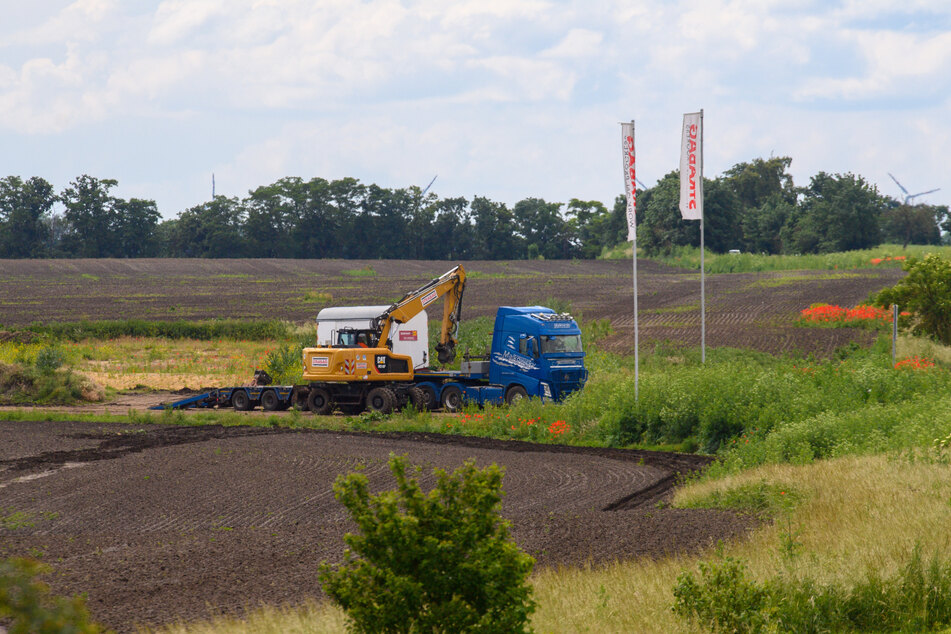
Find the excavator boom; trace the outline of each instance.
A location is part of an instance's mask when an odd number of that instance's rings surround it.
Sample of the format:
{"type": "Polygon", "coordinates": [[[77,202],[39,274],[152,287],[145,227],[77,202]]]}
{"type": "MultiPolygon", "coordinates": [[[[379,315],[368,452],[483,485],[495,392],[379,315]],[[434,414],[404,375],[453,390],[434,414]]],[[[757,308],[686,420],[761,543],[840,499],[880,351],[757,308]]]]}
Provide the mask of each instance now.
{"type": "Polygon", "coordinates": [[[407,294],[392,306],[377,319],[377,326],[380,332],[379,345],[385,345],[393,325],[403,323],[418,314],[441,297],[446,296],[442,319],[439,343],[435,346],[439,362],[443,364],[449,363],[455,358],[455,354],[466,276],[464,268],[459,265],[437,278],[407,294]]]}

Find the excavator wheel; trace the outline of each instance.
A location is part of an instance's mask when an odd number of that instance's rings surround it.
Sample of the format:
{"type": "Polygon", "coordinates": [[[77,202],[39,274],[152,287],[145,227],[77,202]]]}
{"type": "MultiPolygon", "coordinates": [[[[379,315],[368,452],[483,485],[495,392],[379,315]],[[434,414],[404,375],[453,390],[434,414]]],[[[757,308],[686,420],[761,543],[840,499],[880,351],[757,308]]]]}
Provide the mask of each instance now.
{"type": "Polygon", "coordinates": [[[318,415],[324,415],[328,414],[332,411],[333,403],[327,390],[319,387],[310,388],[307,399],[308,409],[318,415]]]}
{"type": "Polygon", "coordinates": [[[371,389],[366,398],[366,407],[368,411],[375,412],[379,412],[383,414],[388,414],[392,412],[396,404],[397,399],[393,391],[388,388],[382,386],[371,389]]]}

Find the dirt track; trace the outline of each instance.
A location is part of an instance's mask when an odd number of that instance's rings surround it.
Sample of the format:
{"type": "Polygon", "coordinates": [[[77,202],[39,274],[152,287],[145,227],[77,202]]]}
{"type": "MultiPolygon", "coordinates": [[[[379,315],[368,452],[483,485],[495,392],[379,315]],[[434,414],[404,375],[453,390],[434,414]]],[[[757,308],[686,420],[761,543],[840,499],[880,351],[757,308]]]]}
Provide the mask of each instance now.
{"type": "Polygon", "coordinates": [[[55,568],[48,581],[56,593],[88,592],[88,606],[96,619],[121,631],[130,631],[136,623],[157,624],[203,617],[212,612],[239,613],[260,603],[293,603],[321,595],[315,575],[318,562],[339,560],[343,533],[352,529],[344,509],[332,497],[333,478],[362,464],[375,489],[392,486],[386,463],[389,453],[407,454],[413,463],[452,469],[471,456],[481,465],[496,462],[505,467],[503,515],[513,522],[512,537],[544,567],[684,552],[743,534],[756,520],[718,511],[657,508],[657,503],[669,495],[677,475],[701,468],[708,459],[698,456],[619,450],[549,446],[475,438],[421,434],[365,434],[236,427],[0,422],[0,556],[37,555],[55,568]]]}

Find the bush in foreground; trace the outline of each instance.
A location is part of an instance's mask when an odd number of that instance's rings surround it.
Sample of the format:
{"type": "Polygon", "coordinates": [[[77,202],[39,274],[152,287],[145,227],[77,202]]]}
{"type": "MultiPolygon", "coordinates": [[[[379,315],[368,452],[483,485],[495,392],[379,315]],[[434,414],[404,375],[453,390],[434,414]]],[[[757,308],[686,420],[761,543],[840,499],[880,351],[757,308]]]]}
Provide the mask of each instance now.
{"type": "Polygon", "coordinates": [[[91,622],[83,601],[79,596],[69,599],[50,596],[49,589],[43,584],[34,580],[35,576],[46,569],[36,561],[26,559],[11,559],[0,562],[0,617],[9,619],[8,627],[11,634],[96,634],[102,631],[99,626],[91,622]]]}
{"type": "Polygon", "coordinates": [[[339,477],[334,486],[335,496],[349,511],[362,534],[347,534],[343,565],[335,568],[324,564],[319,577],[326,593],[346,611],[356,631],[375,632],[523,632],[535,605],[526,581],[535,561],[521,550],[508,538],[508,523],[500,519],[502,469],[495,464],[480,470],[470,460],[450,475],[436,468],[436,487],[425,495],[415,478],[407,476],[407,461],[391,454],[390,467],[397,482],[397,490],[371,495],[367,477],[359,472],[339,477]]]}

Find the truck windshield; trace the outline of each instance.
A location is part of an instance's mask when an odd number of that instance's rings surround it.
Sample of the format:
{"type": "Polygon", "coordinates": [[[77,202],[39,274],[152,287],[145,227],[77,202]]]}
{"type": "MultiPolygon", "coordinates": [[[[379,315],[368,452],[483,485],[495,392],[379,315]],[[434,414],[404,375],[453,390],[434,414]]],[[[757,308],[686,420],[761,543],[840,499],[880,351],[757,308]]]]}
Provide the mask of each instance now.
{"type": "Polygon", "coordinates": [[[580,335],[541,335],[541,353],[582,352],[582,345],[580,335]]]}

